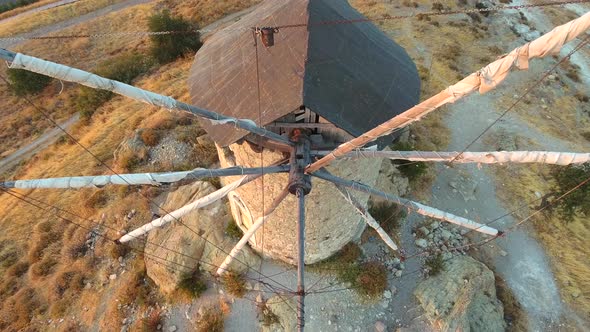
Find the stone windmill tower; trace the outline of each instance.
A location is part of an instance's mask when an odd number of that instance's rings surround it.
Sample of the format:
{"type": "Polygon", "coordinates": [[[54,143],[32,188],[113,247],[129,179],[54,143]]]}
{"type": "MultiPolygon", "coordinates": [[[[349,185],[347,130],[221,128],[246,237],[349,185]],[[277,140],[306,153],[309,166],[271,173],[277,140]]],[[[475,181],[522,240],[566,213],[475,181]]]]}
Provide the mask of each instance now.
{"type": "MultiPolygon", "coordinates": [[[[305,132],[309,137],[312,150],[332,150],[340,144],[380,124],[416,104],[419,98],[420,82],[415,65],[404,50],[371,23],[348,25],[312,24],[337,20],[355,20],[365,18],[344,0],[267,0],[237,22],[211,36],[197,54],[188,80],[193,105],[229,116],[253,120],[260,126],[286,137],[296,132],[305,132]],[[288,29],[287,25],[303,25],[288,29]],[[256,29],[252,27],[274,27],[256,29]]],[[[366,225],[353,207],[337,194],[333,185],[316,180],[306,203],[306,263],[313,263],[328,257],[361,234],[366,225]]],[[[216,143],[222,167],[237,166],[252,167],[269,166],[289,158],[290,150],[230,125],[214,126],[208,121],[202,121],[202,125],[216,143]]],[[[296,198],[290,194],[249,241],[254,249],[271,257],[294,264],[297,255],[296,198]]],[[[289,179],[288,174],[268,174],[228,194],[234,220],[243,231],[247,231],[264,210],[283,190],[289,179]]],[[[374,159],[339,160],[328,168],[333,174],[374,185],[382,162],[374,159]]],[[[378,141],[373,148],[381,148],[391,141],[391,137],[378,141]]],[[[356,198],[366,207],[369,195],[361,194],[356,198]]],[[[226,183],[237,179],[225,177],[226,183]]]]}

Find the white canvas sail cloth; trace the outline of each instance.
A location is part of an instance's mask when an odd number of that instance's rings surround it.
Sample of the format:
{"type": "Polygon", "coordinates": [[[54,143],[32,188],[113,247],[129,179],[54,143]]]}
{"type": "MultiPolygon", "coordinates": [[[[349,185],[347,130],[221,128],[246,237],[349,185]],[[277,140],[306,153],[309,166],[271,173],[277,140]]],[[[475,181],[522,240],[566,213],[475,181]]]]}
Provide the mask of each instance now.
{"type": "Polygon", "coordinates": [[[453,163],[479,163],[484,164],[507,163],[540,163],[564,166],[574,164],[580,164],[590,162],[590,153],[553,152],[539,151],[515,151],[509,152],[505,151],[489,152],[443,152],[421,151],[385,151],[363,150],[354,150],[343,157],[356,158],[386,158],[394,160],[423,161],[421,162],[444,162],[453,161],[453,163]]]}
{"type": "Polygon", "coordinates": [[[4,182],[0,182],[0,187],[9,188],[31,189],[40,188],[55,188],[72,189],[90,187],[99,188],[109,185],[158,185],[177,182],[184,180],[195,180],[203,178],[210,178],[224,176],[240,176],[265,173],[266,174],[281,172],[285,172],[290,169],[286,164],[281,166],[271,166],[264,168],[246,168],[238,166],[216,169],[211,169],[197,168],[189,171],[156,173],[120,174],[110,175],[85,176],[39,179],[29,179],[4,182]]]}
{"type": "Polygon", "coordinates": [[[65,81],[78,83],[93,88],[107,90],[154,106],[161,107],[189,112],[210,120],[214,125],[229,124],[233,124],[238,128],[246,130],[264,137],[271,138],[276,141],[292,145],[288,139],[258,126],[252,120],[246,119],[238,119],[195,107],[191,105],[177,101],[171,97],[162,95],[145,90],[120,82],[102,77],[92,73],[19,53],[15,53],[9,68],[14,69],[22,69],[38,73],[65,81]]]}
{"type": "MultiPolygon", "coordinates": [[[[109,185],[159,185],[163,183],[171,183],[181,181],[194,171],[186,171],[184,172],[154,173],[122,174],[118,175],[87,176],[75,177],[52,178],[44,179],[18,180],[11,183],[6,183],[12,188],[26,189],[43,188],[62,188],[67,189],[86,188],[90,187],[99,188],[109,185]]],[[[0,186],[4,186],[1,182],[0,186]]]]}
{"type": "Polygon", "coordinates": [[[238,243],[234,247],[226,258],[223,262],[219,267],[217,271],[217,275],[221,275],[228,270],[229,266],[233,260],[239,253],[248,242],[254,235],[261,226],[267,221],[270,216],[287,196],[289,192],[287,188],[279,194],[279,195],[267,209],[264,213],[264,216],[257,218],[256,222],[254,223],[242,237],[238,243]]]}
{"type": "Polygon", "coordinates": [[[529,60],[535,58],[559,53],[563,45],[580,35],[590,28],[590,11],[579,18],[557,27],[548,33],[533,41],[515,49],[506,55],[437,94],[360,136],[342,144],[328,155],[308,166],[306,172],[311,173],[324,167],[337,158],[362,147],[368,143],[382,136],[390,134],[393,130],[401,128],[421,119],[425,115],[448,103],[452,103],[477,90],[482,94],[488,92],[502,82],[513,68],[528,69],[529,60]]]}
{"type": "Polygon", "coordinates": [[[342,186],[336,185],[337,188],[346,201],[353,205],[368,225],[374,229],[385,243],[389,247],[394,251],[398,251],[398,247],[395,243],[391,238],[379,224],[367,211],[349,191],[342,186]]]}
{"type": "Polygon", "coordinates": [[[367,193],[373,195],[378,196],[409,209],[410,210],[422,215],[461,226],[482,233],[494,236],[498,235],[499,231],[493,228],[453,214],[409,200],[408,199],[382,192],[364,184],[357,182],[343,179],[332,175],[324,171],[311,173],[314,176],[330,182],[336,185],[367,193]]]}
{"type": "Polygon", "coordinates": [[[186,205],[181,208],[169,213],[162,217],[154,220],[128,233],[119,239],[119,243],[125,243],[142,236],[142,235],[146,234],[155,228],[161,227],[172,221],[177,220],[187,214],[195,210],[209,205],[227,196],[230,192],[251,181],[259,177],[259,175],[249,175],[251,176],[246,176],[210,194],[198,199],[190,204],[186,205]]]}

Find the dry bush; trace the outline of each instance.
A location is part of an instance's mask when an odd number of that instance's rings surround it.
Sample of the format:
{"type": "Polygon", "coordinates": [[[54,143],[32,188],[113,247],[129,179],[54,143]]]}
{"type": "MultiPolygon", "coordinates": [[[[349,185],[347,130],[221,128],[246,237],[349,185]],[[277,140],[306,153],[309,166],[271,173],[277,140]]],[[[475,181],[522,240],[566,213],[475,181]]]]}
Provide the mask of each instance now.
{"type": "Polygon", "coordinates": [[[374,261],[375,262],[365,262],[360,265],[360,272],[355,281],[354,285],[356,290],[363,294],[373,297],[381,295],[388,287],[387,270],[382,263],[374,261]]]}
{"type": "Polygon", "coordinates": [[[221,282],[225,290],[231,295],[241,298],[246,294],[247,290],[245,286],[245,279],[243,275],[239,274],[229,271],[222,275],[221,282]]]}
{"type": "Polygon", "coordinates": [[[80,270],[72,268],[68,268],[67,270],[56,273],[55,277],[52,284],[52,295],[55,300],[73,296],[79,294],[82,290],[84,286],[85,274],[80,270]]]}
{"type": "Polygon", "coordinates": [[[6,275],[16,277],[20,277],[27,273],[29,269],[29,263],[26,261],[22,261],[22,260],[13,265],[7,270],[6,275]]]}
{"type": "MultiPolygon", "coordinates": [[[[186,54],[194,54],[202,45],[199,32],[189,33],[177,35],[154,35],[150,37],[152,43],[151,54],[160,64],[165,64],[173,61],[186,54]]],[[[169,10],[164,10],[163,12],[154,14],[148,18],[148,24],[149,30],[153,32],[166,31],[194,31],[198,30],[198,26],[191,22],[180,17],[172,17],[169,10]]]]}
{"type": "Polygon", "coordinates": [[[569,78],[575,82],[581,82],[580,73],[580,67],[577,65],[569,61],[564,61],[558,66],[562,69],[565,70],[566,74],[565,75],[569,78]]]}
{"type": "Polygon", "coordinates": [[[577,99],[581,102],[588,103],[590,101],[590,97],[587,95],[581,92],[577,92],[575,95],[576,100],[577,99]]]}
{"type": "Polygon", "coordinates": [[[40,298],[37,292],[34,288],[27,287],[20,290],[4,303],[0,312],[0,327],[4,330],[22,330],[30,326],[31,319],[37,314],[43,313],[46,309],[46,305],[40,298]]]}
{"type": "Polygon", "coordinates": [[[92,194],[85,200],[83,204],[86,208],[93,209],[97,209],[105,207],[108,203],[109,199],[108,193],[105,191],[101,189],[99,189],[92,194]]]}
{"type": "Polygon", "coordinates": [[[124,171],[131,171],[140,165],[144,161],[132,151],[127,149],[119,153],[116,160],[118,168],[124,171]]]}
{"type": "Polygon", "coordinates": [[[120,257],[125,257],[130,251],[131,253],[131,248],[129,245],[125,244],[117,244],[113,243],[110,247],[109,253],[111,258],[115,260],[116,260],[120,257]]]}
{"type": "Polygon", "coordinates": [[[439,252],[439,254],[430,257],[425,260],[425,265],[428,277],[429,276],[435,276],[442,272],[444,269],[444,261],[442,256],[439,252]]]}
{"type": "Polygon", "coordinates": [[[178,286],[176,297],[181,300],[190,300],[198,297],[207,290],[207,286],[200,273],[198,269],[197,269],[191,273],[187,273],[183,276],[181,281],[178,286]]]}
{"type": "Polygon", "coordinates": [[[58,263],[57,259],[53,257],[44,257],[42,260],[36,263],[31,266],[31,272],[33,276],[38,277],[44,277],[48,276],[53,273],[58,263]]]}
{"type": "Polygon", "coordinates": [[[218,307],[214,306],[205,309],[202,315],[198,319],[196,328],[198,332],[223,332],[224,328],[224,314],[218,307]]]}
{"type": "Polygon", "coordinates": [[[159,142],[161,138],[159,133],[156,130],[147,128],[149,129],[145,129],[140,132],[140,137],[143,142],[148,146],[152,146],[150,147],[156,146],[159,142]]]}
{"type": "Polygon", "coordinates": [[[0,267],[5,268],[5,269],[10,267],[16,263],[19,260],[20,256],[18,251],[15,247],[11,246],[3,248],[0,252],[0,267]]]}
{"type": "Polygon", "coordinates": [[[444,5],[442,3],[438,2],[434,2],[432,5],[431,9],[434,11],[443,11],[444,9],[444,5]]]}
{"type": "Polygon", "coordinates": [[[146,318],[142,319],[141,322],[140,331],[145,332],[154,332],[159,331],[157,327],[163,323],[162,315],[162,311],[157,309],[152,311],[148,314],[146,318]]]}

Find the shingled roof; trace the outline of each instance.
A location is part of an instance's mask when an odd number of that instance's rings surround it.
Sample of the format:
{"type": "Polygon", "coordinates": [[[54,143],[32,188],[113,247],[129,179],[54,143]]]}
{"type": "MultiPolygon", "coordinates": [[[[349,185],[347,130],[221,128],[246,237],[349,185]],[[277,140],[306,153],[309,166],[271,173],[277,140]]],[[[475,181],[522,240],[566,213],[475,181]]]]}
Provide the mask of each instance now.
{"type": "MultiPolygon", "coordinates": [[[[339,24],[313,24],[326,21],[364,18],[344,0],[267,0],[237,22],[210,37],[196,55],[188,80],[192,103],[199,107],[240,118],[251,119],[257,123],[268,124],[290,113],[304,105],[352,135],[357,136],[416,104],[419,98],[420,82],[415,65],[404,50],[371,23],[339,24]],[[309,23],[309,26],[281,29],[275,36],[275,46],[266,48],[258,41],[261,120],[259,116],[256,65],[256,49],[251,27],[270,27],[309,23]]],[[[207,121],[202,121],[203,126],[218,144],[226,146],[245,136],[247,132],[228,126],[213,126],[207,121]]]]}

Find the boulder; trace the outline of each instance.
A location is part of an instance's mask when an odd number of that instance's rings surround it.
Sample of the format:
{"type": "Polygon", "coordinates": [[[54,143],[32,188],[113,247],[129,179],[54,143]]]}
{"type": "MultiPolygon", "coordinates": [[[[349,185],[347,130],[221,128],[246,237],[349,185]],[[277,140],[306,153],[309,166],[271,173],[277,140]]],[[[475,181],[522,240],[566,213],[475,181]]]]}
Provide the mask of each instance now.
{"type": "Polygon", "coordinates": [[[424,249],[428,247],[428,241],[424,239],[418,239],[414,241],[416,245],[417,246],[424,249]]]}
{"type": "MultiPolygon", "coordinates": [[[[203,208],[189,213],[181,218],[182,224],[188,226],[188,228],[177,222],[173,222],[150,232],[148,236],[148,241],[174,250],[175,252],[152,245],[145,245],[147,274],[160,288],[163,293],[170,293],[176,289],[180,281],[188,274],[198,268],[214,273],[230,251],[237,241],[228,237],[224,237],[224,232],[227,222],[231,222],[226,206],[221,200],[203,208]],[[168,261],[165,265],[150,258],[155,256],[160,257],[168,261]]],[[[214,186],[207,182],[198,181],[188,185],[182,186],[166,195],[162,208],[169,212],[173,211],[216,190],[214,186]]],[[[258,266],[260,261],[259,257],[255,255],[249,247],[245,247],[229,267],[239,274],[247,269],[246,264],[250,266],[258,266]]],[[[165,211],[160,211],[160,215],[165,215],[165,211]]]]}
{"type": "Polygon", "coordinates": [[[417,287],[414,293],[424,310],[429,321],[443,331],[504,331],[506,327],[503,317],[503,306],[496,296],[494,273],[485,265],[468,256],[457,256],[447,262],[444,271],[421,282],[417,287]]]}

